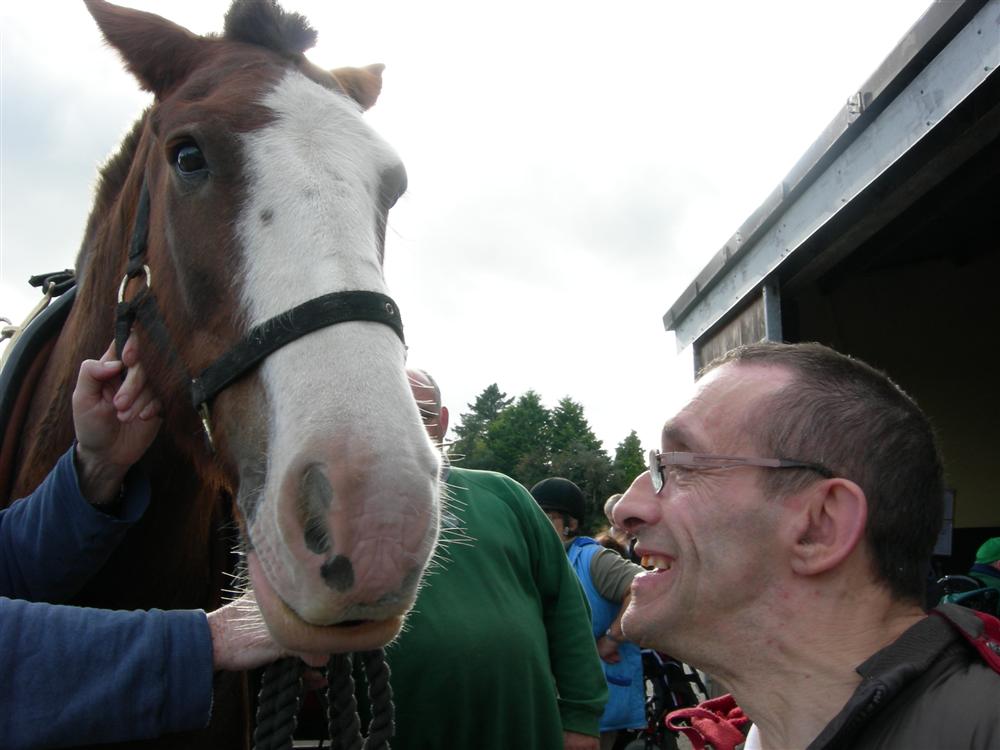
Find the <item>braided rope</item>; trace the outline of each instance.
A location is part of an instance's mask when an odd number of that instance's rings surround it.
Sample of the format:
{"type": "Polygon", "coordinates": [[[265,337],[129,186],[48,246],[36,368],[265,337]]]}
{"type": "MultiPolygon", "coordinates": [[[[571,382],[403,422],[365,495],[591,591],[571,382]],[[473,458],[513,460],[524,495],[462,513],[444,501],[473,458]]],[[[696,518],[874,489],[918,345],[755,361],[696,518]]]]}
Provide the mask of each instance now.
{"type": "Polygon", "coordinates": [[[360,721],[358,714],[352,670],[353,662],[350,654],[336,654],[331,656],[328,665],[328,721],[331,745],[331,750],[361,750],[362,744],[360,721]]]}
{"type": "Polygon", "coordinates": [[[258,704],[257,723],[253,738],[255,750],[291,750],[303,689],[302,673],[303,663],[298,658],[284,658],[268,666],[263,675],[258,704]]]}
{"type": "Polygon", "coordinates": [[[390,670],[385,660],[383,651],[380,649],[361,653],[368,684],[369,702],[372,708],[372,717],[367,738],[364,745],[364,750],[388,750],[389,742],[394,732],[394,713],[390,680],[390,670]]]}
{"type": "MultiPolygon", "coordinates": [[[[360,653],[368,685],[368,695],[372,716],[367,737],[363,739],[356,701],[352,654],[333,654],[328,663],[328,686],[325,700],[331,745],[329,750],[389,750],[389,743],[394,731],[394,711],[389,668],[380,649],[360,653]]],[[[254,750],[291,750],[303,691],[303,663],[296,658],[286,658],[273,663],[264,672],[258,701],[257,724],[253,738],[254,750]]]]}

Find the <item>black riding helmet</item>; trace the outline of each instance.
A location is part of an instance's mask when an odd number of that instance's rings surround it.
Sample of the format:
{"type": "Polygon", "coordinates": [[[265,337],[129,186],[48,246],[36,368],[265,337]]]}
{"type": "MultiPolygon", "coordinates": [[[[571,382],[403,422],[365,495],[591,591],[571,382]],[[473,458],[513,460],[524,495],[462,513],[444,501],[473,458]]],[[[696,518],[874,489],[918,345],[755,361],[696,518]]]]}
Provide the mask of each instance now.
{"type": "Polygon", "coordinates": [[[530,493],[541,508],[545,511],[555,511],[563,513],[582,522],[585,514],[585,501],[583,493],[577,485],[570,480],[560,477],[552,477],[540,481],[531,488],[530,493]]]}

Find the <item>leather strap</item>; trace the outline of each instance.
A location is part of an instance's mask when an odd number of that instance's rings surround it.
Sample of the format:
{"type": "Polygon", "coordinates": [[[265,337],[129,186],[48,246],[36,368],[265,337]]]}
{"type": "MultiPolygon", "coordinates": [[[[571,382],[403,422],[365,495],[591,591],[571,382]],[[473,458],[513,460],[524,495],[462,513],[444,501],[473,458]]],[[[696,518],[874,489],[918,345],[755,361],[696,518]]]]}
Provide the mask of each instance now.
{"type": "MultiPolygon", "coordinates": [[[[405,344],[401,317],[394,301],[386,295],[373,291],[350,290],[331,293],[309,300],[254,327],[240,342],[191,380],[190,389],[192,403],[202,420],[210,446],[212,441],[207,406],[218,393],[254,368],[267,356],[291,342],[315,330],[341,322],[362,321],[379,323],[389,326],[405,344]]],[[[115,341],[119,358],[134,324],[138,320],[156,342],[187,373],[173,344],[148,282],[130,301],[124,301],[124,293],[129,279],[144,274],[149,281],[149,271],[144,265],[148,242],[150,199],[147,186],[144,180],[141,190],[115,322],[115,341]]]]}
{"type": "Polygon", "coordinates": [[[401,318],[397,306],[390,297],[377,292],[352,290],[327,294],[307,301],[256,326],[235,346],[192,380],[190,388],[192,403],[196,410],[276,350],[308,333],[333,324],[351,321],[365,321],[381,323],[390,326],[405,344],[401,318]]]}
{"type": "MultiPolygon", "coordinates": [[[[148,243],[150,200],[147,184],[144,179],[141,189],[126,267],[125,278],[122,283],[122,292],[124,292],[127,281],[143,273],[143,266],[148,243]]],[[[131,330],[137,313],[138,304],[141,304],[141,294],[131,301],[120,300],[116,310],[115,331],[115,342],[117,357],[121,359],[124,346],[131,330]]]]}

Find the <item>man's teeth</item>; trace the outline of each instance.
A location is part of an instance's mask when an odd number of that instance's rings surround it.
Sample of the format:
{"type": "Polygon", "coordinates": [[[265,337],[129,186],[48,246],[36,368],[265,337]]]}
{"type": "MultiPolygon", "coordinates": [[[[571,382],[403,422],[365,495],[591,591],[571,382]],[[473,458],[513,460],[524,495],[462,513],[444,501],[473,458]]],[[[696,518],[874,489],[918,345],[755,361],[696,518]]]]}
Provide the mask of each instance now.
{"type": "Polygon", "coordinates": [[[672,566],[672,563],[670,559],[666,557],[654,555],[649,555],[641,557],[641,566],[647,568],[652,568],[658,570],[670,570],[672,566]]]}

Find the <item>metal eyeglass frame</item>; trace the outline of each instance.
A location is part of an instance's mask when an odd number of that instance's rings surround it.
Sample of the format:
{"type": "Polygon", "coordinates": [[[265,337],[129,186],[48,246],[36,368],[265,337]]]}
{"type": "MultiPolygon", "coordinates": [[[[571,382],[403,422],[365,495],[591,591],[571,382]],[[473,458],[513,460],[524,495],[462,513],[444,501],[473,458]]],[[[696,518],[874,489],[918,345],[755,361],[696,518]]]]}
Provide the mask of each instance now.
{"type": "Polygon", "coordinates": [[[659,494],[665,485],[663,466],[679,466],[694,469],[732,468],[742,466],[751,466],[780,469],[793,468],[811,470],[828,479],[834,477],[834,472],[821,464],[788,459],[744,457],[685,452],[663,452],[651,449],[648,458],[648,468],[655,494],[659,494]]]}

